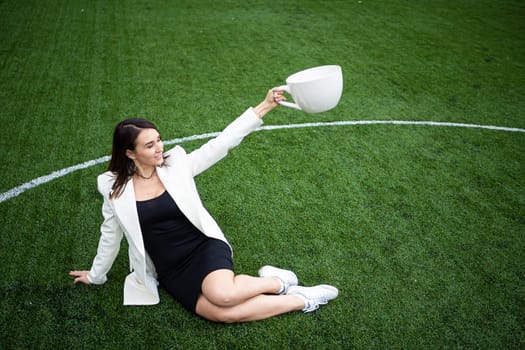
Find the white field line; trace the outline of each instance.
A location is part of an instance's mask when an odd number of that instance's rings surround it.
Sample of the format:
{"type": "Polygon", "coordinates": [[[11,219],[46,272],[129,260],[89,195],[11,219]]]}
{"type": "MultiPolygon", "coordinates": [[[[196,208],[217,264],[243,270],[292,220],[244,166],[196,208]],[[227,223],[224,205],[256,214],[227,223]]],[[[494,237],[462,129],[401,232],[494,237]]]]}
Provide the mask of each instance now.
{"type": "MultiPolygon", "coordinates": [[[[456,127],[468,128],[485,129],[497,131],[516,132],[525,133],[525,129],[496,126],[459,123],[424,121],[407,121],[385,120],[364,120],[360,121],[346,121],[324,122],[319,122],[296,124],[262,126],[255,131],[267,130],[288,129],[312,127],[337,126],[362,125],[382,124],[395,125],[416,125],[433,126],[456,127]]],[[[87,161],[83,163],[68,167],[34,179],[0,194],[0,203],[6,201],[40,185],[54,180],[67,175],[73,172],[106,162],[110,160],[110,156],[105,156],[97,159],[87,161]]],[[[186,142],[195,140],[211,138],[216,136],[221,132],[213,132],[204,134],[191,136],[169,140],[163,143],[167,145],[186,142]]]]}

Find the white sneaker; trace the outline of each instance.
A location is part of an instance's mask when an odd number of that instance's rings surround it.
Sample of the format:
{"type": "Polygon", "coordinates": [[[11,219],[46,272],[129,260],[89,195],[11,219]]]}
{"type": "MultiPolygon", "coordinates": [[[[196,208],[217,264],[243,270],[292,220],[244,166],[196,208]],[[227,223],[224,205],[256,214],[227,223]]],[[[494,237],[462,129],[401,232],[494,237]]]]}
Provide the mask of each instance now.
{"type": "Polygon", "coordinates": [[[306,313],[314,311],[318,309],[320,305],[328,304],[328,301],[335,299],[338,295],[338,289],[332,286],[323,284],[311,287],[293,286],[288,289],[287,295],[294,295],[300,297],[305,302],[305,306],[302,311],[306,313]]]}
{"type": "Polygon", "coordinates": [[[258,273],[260,277],[268,278],[269,277],[273,277],[279,279],[281,283],[281,290],[276,294],[284,294],[288,291],[289,287],[298,285],[298,281],[297,277],[293,271],[277,268],[272,266],[266,265],[259,269],[258,273]]]}

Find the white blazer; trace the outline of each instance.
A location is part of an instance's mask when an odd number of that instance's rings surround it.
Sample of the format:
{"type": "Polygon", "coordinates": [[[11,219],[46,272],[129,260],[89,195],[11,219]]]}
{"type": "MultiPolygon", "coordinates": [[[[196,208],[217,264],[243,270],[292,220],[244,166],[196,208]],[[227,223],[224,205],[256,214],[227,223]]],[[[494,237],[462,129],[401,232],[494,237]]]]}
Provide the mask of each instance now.
{"type": "MultiPolygon", "coordinates": [[[[119,251],[121,239],[125,236],[129,245],[130,274],[126,277],[124,287],[124,305],[153,305],[159,302],[157,275],[153,264],[145,249],[137,211],[133,183],[132,179],[127,183],[125,189],[119,198],[109,199],[115,178],[114,174],[108,171],[98,176],[98,189],[104,199],[102,210],[104,220],[101,226],[101,234],[96,255],[87,278],[94,284],[102,284],[106,282],[108,273],[119,251]]],[[[225,157],[230,149],[238,145],[244,137],[262,124],[262,120],[258,118],[251,107],[225,128],[220,135],[188,154],[181,146],[176,146],[164,154],[168,156],[163,166],[156,168],[159,178],[180,209],[191,222],[206,236],[219,239],[229,244],[220,228],[202,204],[193,178],[225,157]]]]}

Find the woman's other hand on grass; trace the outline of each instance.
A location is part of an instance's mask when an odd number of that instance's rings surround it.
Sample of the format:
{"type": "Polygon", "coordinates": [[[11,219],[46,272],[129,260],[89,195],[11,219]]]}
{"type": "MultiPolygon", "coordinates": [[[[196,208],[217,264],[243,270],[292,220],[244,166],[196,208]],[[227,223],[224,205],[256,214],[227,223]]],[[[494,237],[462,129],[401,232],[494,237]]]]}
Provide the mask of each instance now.
{"type": "Polygon", "coordinates": [[[69,275],[72,276],[76,277],[74,280],[74,284],[80,283],[89,284],[87,285],[91,284],[87,276],[89,271],[85,270],[83,271],[70,271],[69,275]]]}

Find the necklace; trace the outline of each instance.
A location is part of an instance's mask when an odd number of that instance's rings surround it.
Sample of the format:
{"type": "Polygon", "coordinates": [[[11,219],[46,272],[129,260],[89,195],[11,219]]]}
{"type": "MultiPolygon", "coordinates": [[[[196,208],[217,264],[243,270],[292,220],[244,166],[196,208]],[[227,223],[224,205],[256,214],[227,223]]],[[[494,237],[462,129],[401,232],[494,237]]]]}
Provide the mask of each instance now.
{"type": "Polygon", "coordinates": [[[148,180],[152,178],[156,172],[156,167],[149,177],[146,177],[137,172],[135,172],[136,175],[143,179],[148,180]]]}

